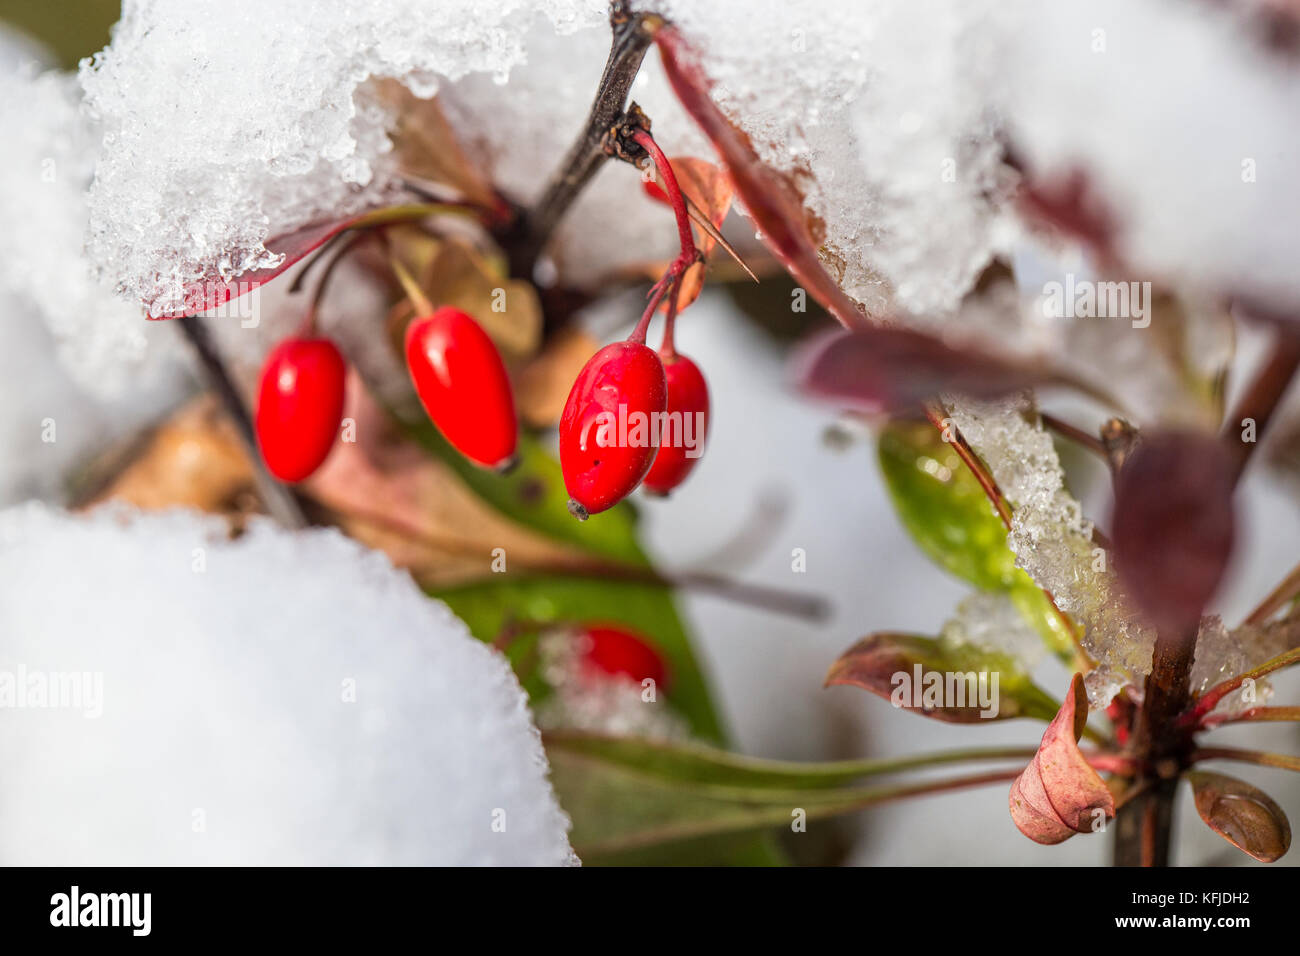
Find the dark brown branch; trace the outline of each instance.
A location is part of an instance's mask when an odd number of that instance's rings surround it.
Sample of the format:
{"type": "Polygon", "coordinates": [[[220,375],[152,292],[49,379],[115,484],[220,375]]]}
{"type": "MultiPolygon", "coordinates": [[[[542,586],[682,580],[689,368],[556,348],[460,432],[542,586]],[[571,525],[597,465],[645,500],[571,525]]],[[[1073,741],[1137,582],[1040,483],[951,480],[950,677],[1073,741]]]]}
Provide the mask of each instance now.
{"type": "Polygon", "coordinates": [[[1229,450],[1237,478],[1243,472],[1255,448],[1259,445],[1268,424],[1300,365],[1300,336],[1279,328],[1270,356],[1257,373],[1237,406],[1224,424],[1222,438],[1229,450]],[[1247,419],[1254,422],[1254,441],[1243,441],[1241,431],[1247,419]]]}
{"type": "Polygon", "coordinates": [[[291,491],[272,477],[266,470],[257,444],[252,418],[218,350],[212,341],[201,319],[195,316],[187,316],[176,320],[200,360],[211,388],[216,392],[225,410],[233,422],[253,464],[259,494],[270,515],[281,525],[288,528],[303,528],[308,522],[291,491]]]}
{"type": "Polygon", "coordinates": [[[1158,636],[1154,652],[1152,672],[1147,678],[1144,699],[1134,730],[1132,756],[1141,768],[1136,784],[1150,783],[1150,787],[1118,813],[1113,859],[1116,866],[1168,866],[1174,802],[1179,774],[1190,760],[1191,737],[1177,726],[1177,719],[1190,702],[1190,676],[1196,641],[1193,633],[1158,636]]]}
{"type": "Polygon", "coordinates": [[[558,224],[582,190],[608,156],[603,147],[606,134],[623,115],[632,83],[636,77],[655,28],[662,21],[653,15],[631,12],[625,0],[617,0],[611,4],[612,47],[584,129],[573,145],[537,203],[523,214],[515,224],[512,236],[502,237],[509,254],[512,274],[531,279],[537,260],[558,224]]]}

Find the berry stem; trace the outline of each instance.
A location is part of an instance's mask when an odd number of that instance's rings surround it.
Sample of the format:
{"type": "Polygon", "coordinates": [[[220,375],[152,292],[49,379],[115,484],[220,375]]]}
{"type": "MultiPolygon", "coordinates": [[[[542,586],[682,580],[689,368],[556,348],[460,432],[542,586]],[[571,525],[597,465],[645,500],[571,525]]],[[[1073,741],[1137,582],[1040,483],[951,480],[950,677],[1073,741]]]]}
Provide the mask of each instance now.
{"type": "Polygon", "coordinates": [[[684,271],[698,256],[693,236],[690,217],[685,198],[669,161],[650,133],[644,129],[636,129],[631,136],[632,140],[649,154],[662,180],[677,221],[681,251],[677,261],[681,263],[680,270],[684,271]]]}
{"type": "Polygon", "coordinates": [[[370,233],[358,232],[348,238],[334,250],[318,281],[298,332],[299,337],[307,338],[314,337],[317,332],[317,316],[331,277],[343,258],[363,240],[369,237],[370,233]]]}
{"type": "Polygon", "coordinates": [[[406,296],[416,309],[418,315],[430,315],[434,310],[432,304],[397,256],[390,246],[388,253],[389,262],[393,273],[401,285],[406,296]]]}
{"type": "Polygon", "coordinates": [[[669,296],[668,305],[666,314],[663,339],[660,349],[661,358],[672,359],[677,357],[674,339],[675,325],[679,304],[679,294],[684,276],[679,275],[674,278],[669,296]]]}

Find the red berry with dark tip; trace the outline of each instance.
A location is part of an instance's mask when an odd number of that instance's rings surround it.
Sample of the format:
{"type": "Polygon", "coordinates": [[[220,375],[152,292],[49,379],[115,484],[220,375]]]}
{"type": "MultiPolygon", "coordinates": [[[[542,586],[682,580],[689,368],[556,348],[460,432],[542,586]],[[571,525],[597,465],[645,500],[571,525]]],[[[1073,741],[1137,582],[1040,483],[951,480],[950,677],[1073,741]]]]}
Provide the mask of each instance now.
{"type": "Polygon", "coordinates": [[[699,367],[690,359],[678,353],[663,357],[668,395],[664,428],[660,435],[660,447],[653,464],[644,481],[645,489],[665,496],[682,483],[700,460],[707,434],[710,405],[707,385],[699,367]]]}
{"type": "Polygon", "coordinates": [[[338,436],[344,408],[346,364],[337,347],[330,340],[291,338],[280,343],[268,355],[261,375],[255,425],[260,449],[268,470],[282,482],[298,482],[308,477],[325,461],[338,436]]]}
{"type": "Polygon", "coordinates": [[[457,309],[443,305],[429,315],[416,318],[407,328],[405,347],[408,370],[424,409],[447,441],[468,459],[483,467],[502,468],[511,464],[517,448],[518,426],[512,390],[503,361],[492,339],[472,317],[457,309]]]}
{"type": "Polygon", "coordinates": [[[624,340],[602,348],[586,364],[572,386],[560,422],[560,459],[571,510],[579,519],[607,510],[635,489],[652,466],[658,444],[658,422],[666,408],[667,388],[663,364],[658,354],[646,345],[624,340]]]}
{"type": "Polygon", "coordinates": [[[659,688],[667,689],[668,673],[664,662],[658,651],[644,637],[620,626],[601,624],[585,626],[579,635],[582,646],[580,661],[585,670],[603,675],[627,677],[638,683],[651,678],[659,688]]]}

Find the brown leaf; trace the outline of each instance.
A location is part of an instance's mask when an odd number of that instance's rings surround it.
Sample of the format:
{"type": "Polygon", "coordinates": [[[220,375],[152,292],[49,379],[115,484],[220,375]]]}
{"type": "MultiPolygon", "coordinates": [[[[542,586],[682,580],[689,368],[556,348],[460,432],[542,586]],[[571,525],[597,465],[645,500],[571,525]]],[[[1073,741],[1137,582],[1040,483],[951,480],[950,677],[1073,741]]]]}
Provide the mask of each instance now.
{"type": "Polygon", "coordinates": [[[204,396],[184,406],[172,418],[158,427],[134,456],[99,493],[85,503],[89,507],[111,500],[149,509],[188,507],[212,513],[248,512],[258,509],[254,472],[240,440],[214,398],[204,396]]]}
{"type": "Polygon", "coordinates": [[[1186,776],[1191,785],[1197,812],[1209,827],[1229,842],[1257,860],[1268,864],[1287,854],[1291,839],[1290,825],[1284,812],[1273,799],[1249,783],[1223,774],[1204,771],[1191,771],[1186,776]]]}
{"type": "Polygon", "coordinates": [[[1031,682],[1009,657],[968,646],[957,646],[923,636],[886,632],[865,637],[848,650],[832,665],[825,682],[826,686],[847,685],[859,687],[890,701],[897,707],[947,722],[964,723],[1027,717],[1049,720],[1057,707],[1052,698],[1031,682]],[[992,708],[987,708],[978,701],[979,684],[972,688],[968,681],[957,679],[966,674],[985,675],[984,692],[987,701],[996,690],[992,708]],[[951,675],[953,691],[960,691],[966,700],[950,697],[945,691],[951,675]],[[931,687],[935,697],[925,693],[931,687]]]}
{"type": "Polygon", "coordinates": [[[1145,434],[1116,477],[1112,537],[1119,573],[1128,593],[1159,633],[1175,636],[1193,633],[1207,604],[1220,583],[1227,566],[1234,537],[1233,493],[1234,473],[1227,449],[1214,436],[1195,431],[1172,430],[1145,434]]]}
{"type": "Polygon", "coordinates": [[[550,337],[542,351],[520,369],[515,379],[515,405],[523,422],[532,427],[553,427],[558,423],[572,385],[583,367],[599,347],[599,342],[581,330],[566,326],[550,337]]]}
{"type": "Polygon", "coordinates": [[[709,93],[713,83],[700,68],[698,55],[674,25],[659,27],[654,36],[666,73],[677,97],[718,151],[738,197],[762,234],[763,240],[796,280],[840,322],[851,329],[866,324],[866,317],[822,266],[818,251],[819,244],[810,230],[802,196],[790,178],[761,162],[748,136],[732,124],[715,105],[709,93]]]}
{"type": "Polygon", "coordinates": [[[1077,746],[1088,717],[1088,707],[1081,674],[1076,674],[1060,710],[1044,734],[1037,754],[1011,787],[1009,798],[1010,814],[1018,829],[1036,843],[1059,844],[1076,833],[1093,832],[1098,809],[1109,819],[1115,816],[1114,798],[1106,784],[1086,760],[1077,746]]]}
{"type": "Polygon", "coordinates": [[[499,215],[508,215],[509,211],[479,167],[469,160],[436,97],[425,99],[416,96],[403,84],[391,78],[374,81],[373,88],[383,102],[392,109],[397,119],[390,134],[401,170],[410,177],[428,184],[438,184],[450,188],[457,197],[499,215]]]}

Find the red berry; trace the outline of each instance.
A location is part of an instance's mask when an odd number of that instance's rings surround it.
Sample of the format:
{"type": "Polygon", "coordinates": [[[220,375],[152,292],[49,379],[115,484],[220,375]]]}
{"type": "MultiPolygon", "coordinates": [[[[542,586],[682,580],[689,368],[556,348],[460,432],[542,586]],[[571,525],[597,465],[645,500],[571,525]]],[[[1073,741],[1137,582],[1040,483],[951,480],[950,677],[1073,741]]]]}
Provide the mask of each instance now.
{"type": "Polygon", "coordinates": [[[668,395],[664,429],[660,437],[660,447],[652,467],[643,482],[648,491],[665,495],[681,484],[698,462],[707,433],[710,403],[707,384],[697,365],[690,359],[677,353],[663,357],[668,395]]]}
{"type": "Polygon", "coordinates": [[[455,308],[442,306],[429,315],[414,319],[407,329],[405,345],[408,368],[417,393],[429,417],[444,436],[460,453],[482,467],[499,468],[507,466],[515,456],[518,429],[513,394],[503,361],[491,338],[472,317],[455,308]]]}
{"type": "Polygon", "coordinates": [[[645,345],[624,340],[602,348],[586,364],[573,384],[561,418],[559,452],[566,487],[571,497],[570,509],[579,519],[607,510],[635,489],[651,467],[658,445],[658,426],[667,402],[667,389],[663,364],[658,354],[645,345]]]}
{"type": "Polygon", "coordinates": [[[256,414],[256,432],[263,457],[269,471],[282,482],[298,482],[308,477],[321,465],[332,449],[338,435],[344,407],[346,364],[337,347],[327,339],[291,339],[279,343],[269,354],[262,372],[256,414]]]}
{"type": "Polygon", "coordinates": [[[578,637],[582,644],[581,665],[588,670],[611,676],[625,676],[639,683],[646,679],[652,679],[657,687],[667,690],[667,670],[664,662],[656,649],[643,637],[619,626],[600,624],[585,626],[578,637]]]}

